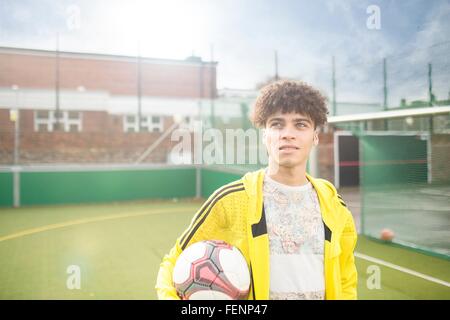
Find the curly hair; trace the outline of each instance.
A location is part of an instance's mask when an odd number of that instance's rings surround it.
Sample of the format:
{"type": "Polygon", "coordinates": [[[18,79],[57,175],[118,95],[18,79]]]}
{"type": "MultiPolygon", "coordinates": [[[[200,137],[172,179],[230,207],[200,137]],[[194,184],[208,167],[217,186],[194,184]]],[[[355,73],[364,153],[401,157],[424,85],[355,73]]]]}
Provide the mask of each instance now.
{"type": "Polygon", "coordinates": [[[260,93],[255,102],[251,118],[254,125],[260,128],[264,128],[269,117],[279,111],[283,113],[299,113],[308,116],[313,120],[315,128],[322,126],[326,123],[328,111],[326,104],[327,99],[320,92],[304,82],[291,80],[280,80],[271,83],[262,88],[260,93]]]}

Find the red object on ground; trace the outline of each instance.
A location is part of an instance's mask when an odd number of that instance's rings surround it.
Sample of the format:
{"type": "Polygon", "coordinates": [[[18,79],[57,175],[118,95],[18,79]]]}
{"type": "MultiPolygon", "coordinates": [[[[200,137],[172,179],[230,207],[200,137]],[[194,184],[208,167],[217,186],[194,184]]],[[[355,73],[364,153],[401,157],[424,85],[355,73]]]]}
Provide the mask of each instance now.
{"type": "Polygon", "coordinates": [[[392,240],[394,237],[394,232],[392,230],[388,229],[384,229],[381,231],[380,238],[381,240],[388,241],[392,241],[392,240]]]}

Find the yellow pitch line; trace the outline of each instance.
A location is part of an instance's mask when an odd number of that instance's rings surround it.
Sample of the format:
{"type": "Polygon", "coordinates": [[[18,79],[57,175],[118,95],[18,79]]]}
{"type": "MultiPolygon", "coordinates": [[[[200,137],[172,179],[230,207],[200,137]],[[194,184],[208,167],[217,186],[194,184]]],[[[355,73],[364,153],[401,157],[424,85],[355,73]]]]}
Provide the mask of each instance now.
{"type": "Polygon", "coordinates": [[[0,237],[0,242],[17,238],[28,235],[60,228],[89,223],[116,219],[141,216],[152,214],[156,214],[168,212],[172,212],[176,213],[186,211],[186,207],[182,209],[164,209],[153,211],[148,211],[133,213],[123,214],[104,216],[93,218],[89,218],[76,220],[53,224],[48,225],[25,230],[8,235],[0,237]]]}

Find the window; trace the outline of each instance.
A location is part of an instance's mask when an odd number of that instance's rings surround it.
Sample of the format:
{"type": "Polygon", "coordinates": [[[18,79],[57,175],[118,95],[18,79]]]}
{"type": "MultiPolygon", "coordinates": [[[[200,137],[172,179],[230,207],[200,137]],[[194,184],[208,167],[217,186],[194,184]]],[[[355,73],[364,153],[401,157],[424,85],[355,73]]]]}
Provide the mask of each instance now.
{"type": "Polygon", "coordinates": [[[147,121],[146,125],[148,129],[148,131],[155,132],[163,132],[162,119],[160,116],[152,116],[151,119],[151,121],[148,121],[150,117],[146,119],[148,120],[147,121]]]}
{"type": "Polygon", "coordinates": [[[153,115],[154,116],[142,115],[141,118],[141,131],[139,128],[138,117],[134,115],[128,115],[124,117],[124,132],[163,132],[163,120],[161,116],[157,116],[153,115]]]}
{"type": "Polygon", "coordinates": [[[49,111],[45,111],[39,110],[41,111],[36,111],[36,117],[39,119],[48,119],[49,115],[49,111]]]}
{"type": "Polygon", "coordinates": [[[161,122],[161,118],[157,116],[152,116],[152,123],[155,124],[159,124],[161,122]]]}
{"type": "Polygon", "coordinates": [[[48,125],[46,124],[40,124],[38,125],[38,129],[37,131],[41,132],[45,132],[49,131],[48,129],[48,125]]]}
{"type": "Polygon", "coordinates": [[[82,121],[81,112],[75,111],[58,111],[58,123],[56,120],[56,112],[53,110],[40,110],[34,112],[34,130],[38,132],[50,132],[55,131],[57,126],[61,128],[66,132],[81,132],[82,128],[82,121]]]}
{"type": "Polygon", "coordinates": [[[158,116],[152,116],[151,119],[151,123],[149,122],[147,122],[148,128],[149,131],[154,132],[162,132],[163,130],[163,128],[162,117],[158,116]]]}
{"type": "Polygon", "coordinates": [[[70,124],[69,127],[69,132],[79,132],[79,127],[75,124],[70,124]]]}
{"type": "Polygon", "coordinates": [[[75,120],[80,119],[80,112],[69,111],[68,114],[68,118],[71,120],[75,120]]]}
{"type": "Polygon", "coordinates": [[[124,132],[130,133],[133,132],[138,132],[138,130],[137,117],[133,115],[128,115],[123,118],[124,119],[123,123],[124,127],[124,132]]]}

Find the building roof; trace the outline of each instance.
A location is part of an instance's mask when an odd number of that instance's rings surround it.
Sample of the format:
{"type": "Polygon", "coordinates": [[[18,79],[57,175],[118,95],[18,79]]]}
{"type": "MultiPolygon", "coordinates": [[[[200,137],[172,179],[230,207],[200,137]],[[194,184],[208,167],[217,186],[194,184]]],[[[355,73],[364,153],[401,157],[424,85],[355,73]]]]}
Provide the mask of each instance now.
{"type": "MultiPolygon", "coordinates": [[[[107,60],[131,62],[136,62],[137,56],[118,55],[97,53],[75,52],[59,51],[58,53],[60,58],[71,58],[95,60],[107,60]]],[[[184,65],[208,65],[215,66],[219,63],[216,61],[204,61],[199,57],[190,56],[183,60],[173,59],[167,59],[144,57],[140,56],[141,62],[157,64],[168,64],[175,65],[179,64],[184,65]]],[[[35,49],[12,47],[0,47],[0,54],[21,54],[26,55],[47,56],[55,56],[56,51],[49,50],[35,49]]]]}
{"type": "Polygon", "coordinates": [[[359,114],[346,115],[336,116],[332,116],[328,118],[328,123],[332,124],[349,122],[388,119],[409,117],[420,116],[429,116],[433,115],[446,114],[450,113],[450,106],[432,106],[434,107],[414,108],[407,108],[400,110],[392,110],[376,112],[359,114]]]}

